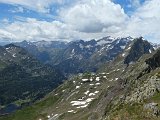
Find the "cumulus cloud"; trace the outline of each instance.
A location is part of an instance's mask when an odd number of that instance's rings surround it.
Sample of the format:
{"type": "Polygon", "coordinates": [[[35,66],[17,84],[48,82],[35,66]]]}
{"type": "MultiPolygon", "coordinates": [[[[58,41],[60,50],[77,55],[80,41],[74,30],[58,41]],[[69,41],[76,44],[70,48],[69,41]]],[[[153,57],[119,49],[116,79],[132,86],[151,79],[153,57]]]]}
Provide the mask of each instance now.
{"type": "Polygon", "coordinates": [[[20,6],[17,7],[16,7],[13,9],[9,10],[10,12],[15,13],[23,13],[24,12],[24,8],[20,6]]]}
{"type": "Polygon", "coordinates": [[[9,32],[2,29],[0,29],[0,38],[5,38],[9,37],[10,38],[16,39],[16,36],[13,34],[9,32]]]}
{"type": "MultiPolygon", "coordinates": [[[[77,1],[75,0],[74,4],[70,5],[67,7],[60,8],[57,14],[56,20],[51,21],[53,22],[42,21],[32,18],[27,18],[19,21],[15,21],[12,23],[6,22],[5,25],[1,25],[0,33],[0,37],[5,37],[12,38],[18,40],[57,40],[63,40],[86,39],[90,39],[103,37],[109,35],[116,37],[122,37],[131,36],[136,37],[143,36],[149,39],[153,42],[157,42],[160,38],[160,23],[159,25],[160,17],[159,13],[160,9],[160,0],[147,0],[135,10],[133,14],[129,16],[125,13],[123,9],[119,4],[115,4],[112,0],[83,0],[77,1]]],[[[60,0],[59,3],[61,4],[65,2],[60,0]]],[[[55,2],[59,0],[53,1],[55,2]]],[[[31,1],[27,0],[25,1],[31,1]]],[[[12,0],[7,0],[10,1],[12,0]]]]}
{"type": "Polygon", "coordinates": [[[132,7],[137,7],[135,8],[140,7],[141,3],[140,1],[142,0],[129,0],[131,8],[132,7]]]}
{"type": "Polygon", "coordinates": [[[10,23],[5,22],[5,24],[1,30],[0,28],[0,38],[7,38],[13,40],[20,41],[24,40],[37,41],[44,40],[48,41],[55,40],[65,40],[69,41],[77,39],[90,39],[98,37],[101,37],[103,33],[89,33],[81,32],[74,30],[68,25],[59,21],[48,22],[46,21],[40,21],[36,19],[32,18],[28,18],[25,20],[21,21],[17,21],[13,23],[10,24],[10,23]]]}
{"type": "Polygon", "coordinates": [[[4,36],[7,35],[9,37],[15,37],[12,39],[21,40],[46,40],[57,39],[61,39],[62,36],[65,36],[65,34],[63,34],[63,30],[65,30],[65,25],[61,23],[58,21],[49,22],[43,21],[39,21],[35,19],[31,18],[27,18],[26,21],[17,21],[13,23],[5,25],[6,26],[2,29],[5,31],[0,31],[0,34],[4,36]],[[8,32],[3,32],[6,31],[8,32]],[[9,33],[11,34],[8,34],[9,33]]]}
{"type": "Polygon", "coordinates": [[[78,2],[73,6],[69,8],[62,9],[60,12],[60,17],[62,21],[72,26],[72,28],[78,31],[83,32],[91,33],[95,32],[115,32],[123,27],[122,23],[123,23],[126,21],[127,17],[120,5],[116,4],[115,4],[109,0],[100,0],[102,1],[96,0],[85,0],[78,2]]]}
{"type": "Polygon", "coordinates": [[[158,0],[149,0],[151,1],[147,1],[140,7],[139,7],[131,17],[125,31],[122,32],[125,34],[135,36],[143,36],[147,38],[152,40],[154,42],[160,42],[160,23],[159,25],[160,17],[159,13],[160,11],[160,1],[158,0]]]}
{"type": "Polygon", "coordinates": [[[116,4],[115,4],[109,0],[101,0],[101,2],[98,1],[100,0],[81,0],[83,1],[78,1],[73,4],[73,5],[66,8],[66,7],[59,10],[58,17],[61,20],[59,21],[48,22],[44,21],[37,21],[39,20],[29,18],[23,21],[16,21],[11,24],[5,25],[4,29],[9,32],[13,34],[18,38],[16,39],[28,39],[30,40],[39,39],[83,39],[81,38],[87,39],[95,37],[99,37],[103,34],[107,34],[105,33],[108,32],[108,34],[114,33],[120,30],[125,25],[121,24],[124,23],[127,18],[127,16],[124,12],[120,5],[116,4]]]}
{"type": "Polygon", "coordinates": [[[65,0],[0,0],[0,3],[14,4],[21,5],[29,9],[34,10],[40,12],[47,13],[51,10],[49,9],[52,4],[60,4],[64,3],[65,0]]]}

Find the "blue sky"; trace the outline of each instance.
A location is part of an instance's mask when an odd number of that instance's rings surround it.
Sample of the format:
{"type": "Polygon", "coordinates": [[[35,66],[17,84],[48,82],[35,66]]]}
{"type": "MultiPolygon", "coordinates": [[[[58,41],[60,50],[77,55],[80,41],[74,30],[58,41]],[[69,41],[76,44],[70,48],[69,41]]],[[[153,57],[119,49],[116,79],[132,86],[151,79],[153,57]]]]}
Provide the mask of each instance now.
{"type": "MultiPolygon", "coordinates": [[[[0,16],[0,20],[7,19],[11,22],[12,22],[16,21],[18,17],[31,18],[35,18],[39,20],[53,21],[52,20],[54,19],[52,18],[47,15],[47,14],[39,12],[22,7],[24,6],[17,5],[13,5],[4,3],[0,3],[0,9],[1,13],[0,16]],[[23,10],[24,11],[18,11],[19,9],[20,6],[23,10]]],[[[51,13],[53,12],[49,13],[55,15],[55,13],[51,13]]]]}
{"type": "Polygon", "coordinates": [[[130,36],[137,37],[142,36],[152,42],[159,42],[160,36],[160,27],[159,23],[160,17],[160,0],[38,0],[40,1],[34,0],[0,0],[0,40],[6,39],[10,39],[16,41],[29,40],[33,41],[40,40],[69,40],[67,41],[78,39],[97,39],[109,35],[115,37],[125,37],[130,36]]]}
{"type": "Polygon", "coordinates": [[[117,0],[112,1],[116,3],[116,4],[120,4],[121,6],[129,16],[131,12],[132,13],[140,6],[138,5],[142,5],[145,1],[146,0],[135,0],[136,1],[134,4],[134,0],[117,0]]]}
{"type": "MultiPolygon", "coordinates": [[[[50,9],[48,13],[44,13],[40,11],[33,10],[29,8],[26,7],[28,6],[25,6],[17,4],[10,4],[6,2],[6,3],[1,2],[0,5],[0,9],[1,13],[0,16],[0,20],[2,20],[6,18],[7,19],[12,22],[17,19],[16,18],[17,16],[24,17],[37,18],[35,19],[42,20],[50,21],[54,20],[54,16],[58,15],[56,11],[60,8],[66,6],[71,4],[66,3],[68,4],[61,4],[63,5],[57,4],[52,4],[49,6],[47,7],[50,9]],[[19,6],[20,7],[23,9],[23,13],[22,11],[18,11],[19,6]]],[[[123,8],[126,14],[130,15],[130,13],[133,13],[136,8],[137,7],[133,6],[131,2],[129,2],[133,0],[114,0],[113,2],[116,4],[120,4],[122,8],[123,8]]],[[[139,0],[139,3],[142,4],[143,4],[145,0],[139,0]]]]}

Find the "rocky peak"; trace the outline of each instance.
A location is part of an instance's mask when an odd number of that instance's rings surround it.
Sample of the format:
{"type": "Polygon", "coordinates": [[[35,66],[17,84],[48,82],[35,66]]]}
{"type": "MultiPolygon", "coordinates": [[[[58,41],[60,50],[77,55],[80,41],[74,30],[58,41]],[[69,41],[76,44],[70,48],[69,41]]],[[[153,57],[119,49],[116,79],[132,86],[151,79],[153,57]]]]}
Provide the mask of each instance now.
{"type": "Polygon", "coordinates": [[[6,48],[10,48],[19,47],[20,49],[20,47],[13,44],[9,44],[4,46],[6,48]]]}
{"type": "Polygon", "coordinates": [[[136,38],[131,44],[129,48],[130,49],[128,55],[125,57],[124,64],[129,64],[133,62],[136,62],[142,55],[152,53],[150,52],[154,51],[154,49],[152,45],[147,41],[142,38],[144,37],[138,37],[140,38],[136,38]]]}
{"type": "Polygon", "coordinates": [[[150,69],[157,69],[155,68],[160,67],[160,49],[158,49],[156,53],[150,58],[146,60],[146,63],[149,65],[150,69]]]}

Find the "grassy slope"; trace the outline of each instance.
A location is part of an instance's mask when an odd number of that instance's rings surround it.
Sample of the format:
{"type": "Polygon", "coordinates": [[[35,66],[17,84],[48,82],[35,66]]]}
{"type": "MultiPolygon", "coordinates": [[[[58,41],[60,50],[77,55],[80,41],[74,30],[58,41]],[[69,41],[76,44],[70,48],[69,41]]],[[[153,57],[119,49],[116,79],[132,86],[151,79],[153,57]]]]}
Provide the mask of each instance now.
{"type": "MultiPolygon", "coordinates": [[[[152,111],[148,110],[145,110],[144,107],[145,104],[153,102],[158,103],[160,105],[160,97],[160,93],[155,94],[153,97],[149,98],[151,99],[146,100],[142,103],[135,103],[131,105],[132,104],[125,104],[117,106],[115,110],[112,113],[109,118],[112,120],[158,120],[160,119],[159,116],[154,116],[152,115],[152,111]]],[[[160,106],[159,106],[158,105],[159,109],[160,109],[160,106]]]]}
{"type": "Polygon", "coordinates": [[[52,106],[58,101],[59,97],[55,96],[51,96],[46,99],[36,103],[34,105],[27,107],[22,110],[19,110],[15,113],[9,116],[5,117],[1,117],[0,120],[34,120],[38,119],[38,117],[44,118],[44,119],[46,118],[46,114],[41,112],[43,110],[49,107],[50,106],[52,106]]]}

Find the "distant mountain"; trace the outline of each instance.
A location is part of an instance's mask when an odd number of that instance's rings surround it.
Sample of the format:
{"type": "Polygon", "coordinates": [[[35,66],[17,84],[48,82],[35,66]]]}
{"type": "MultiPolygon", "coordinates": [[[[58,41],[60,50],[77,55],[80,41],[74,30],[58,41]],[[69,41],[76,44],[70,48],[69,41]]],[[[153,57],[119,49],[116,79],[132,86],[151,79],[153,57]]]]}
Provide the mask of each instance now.
{"type": "Polygon", "coordinates": [[[114,39],[110,37],[106,37],[101,39],[96,41],[97,40],[83,41],[84,40],[77,41],[70,43],[68,47],[64,50],[62,56],[64,57],[60,57],[58,60],[60,61],[56,66],[61,69],[64,73],[78,73],[82,72],[82,73],[87,71],[94,72],[102,65],[107,62],[113,60],[119,53],[123,51],[127,44],[128,46],[129,42],[130,44],[131,38],[122,38],[114,39]],[[68,67],[63,67],[66,66],[68,67]]]}
{"type": "Polygon", "coordinates": [[[126,64],[130,64],[131,62],[135,62],[136,61],[144,54],[152,53],[154,51],[154,47],[147,41],[143,40],[143,38],[141,37],[136,39],[133,41],[133,44],[131,44],[132,47],[129,46],[128,48],[129,52],[127,56],[125,58],[124,63],[126,64]]]}
{"type": "Polygon", "coordinates": [[[0,46],[3,46],[11,43],[12,41],[12,40],[5,38],[0,38],[0,46]]]}
{"type": "Polygon", "coordinates": [[[20,46],[27,50],[27,51],[33,55],[39,60],[44,63],[48,63],[53,62],[54,64],[52,65],[56,64],[54,63],[57,57],[61,52],[62,51],[66,48],[68,44],[67,42],[51,41],[43,41],[33,42],[24,41],[20,42],[14,43],[15,45],[20,46]]]}
{"type": "MultiPolygon", "coordinates": [[[[140,37],[132,41],[124,48],[123,52],[120,52],[117,57],[113,60],[105,64],[99,69],[97,73],[86,73],[77,75],[72,77],[63,84],[53,91],[47,96],[42,100],[38,102],[32,106],[25,108],[6,118],[2,117],[0,120],[28,120],[28,119],[32,120],[36,119],[43,120],[147,120],[159,120],[160,114],[160,63],[160,49],[155,50],[151,44],[140,37]],[[129,55],[132,59],[128,59],[129,55]]],[[[89,44],[83,41],[78,41],[84,46],[89,44]]],[[[94,40],[90,44],[95,45],[97,44],[94,40]]],[[[78,45],[75,47],[73,48],[78,48],[78,45]]],[[[87,58],[88,56],[83,55],[87,58]]]]}
{"type": "Polygon", "coordinates": [[[0,106],[5,106],[12,103],[18,105],[23,105],[24,103],[28,103],[33,102],[38,99],[43,97],[44,95],[52,90],[60,84],[61,84],[63,79],[65,79],[63,75],[58,71],[52,68],[51,66],[45,65],[40,62],[34,57],[25,50],[23,48],[16,46],[12,44],[10,44],[3,47],[0,47],[0,106]]]}
{"type": "Polygon", "coordinates": [[[109,36],[98,40],[93,40],[87,41],[81,40],[69,42],[70,43],[54,41],[50,42],[44,41],[34,42],[30,42],[24,41],[20,43],[16,43],[16,45],[18,45],[24,48],[34,55],[41,61],[45,63],[49,63],[50,65],[54,66],[62,71],[66,75],[79,73],[87,71],[95,72],[101,65],[105,63],[114,59],[117,55],[123,51],[126,46],[134,39],[130,37],[124,38],[113,38],[109,36]]]}
{"type": "Polygon", "coordinates": [[[160,44],[155,43],[151,43],[151,44],[154,48],[155,50],[159,48],[160,48],[160,44]]]}

